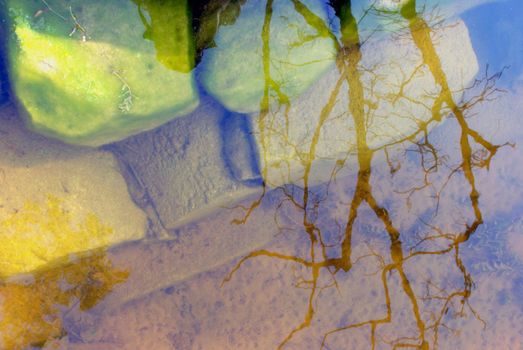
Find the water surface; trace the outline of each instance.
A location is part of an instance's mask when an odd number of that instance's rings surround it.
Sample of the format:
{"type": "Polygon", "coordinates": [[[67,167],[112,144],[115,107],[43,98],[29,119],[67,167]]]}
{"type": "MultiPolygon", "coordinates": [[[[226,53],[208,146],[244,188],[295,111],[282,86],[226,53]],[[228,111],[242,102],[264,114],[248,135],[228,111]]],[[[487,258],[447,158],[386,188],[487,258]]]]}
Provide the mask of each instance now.
{"type": "MultiPolygon", "coordinates": [[[[39,268],[22,274],[3,272],[0,330],[5,348],[95,349],[523,349],[523,220],[523,154],[519,143],[523,140],[523,29],[516,14],[523,9],[519,1],[503,1],[465,6],[433,1],[423,6],[411,1],[400,11],[391,11],[361,3],[292,1],[287,5],[270,0],[260,5],[249,0],[223,3],[224,22],[217,18],[211,37],[198,35],[194,73],[198,80],[201,103],[195,113],[95,151],[116,157],[112,166],[125,180],[130,196],[118,196],[109,206],[127,208],[131,197],[143,217],[136,221],[145,238],[108,246],[96,241],[97,249],[85,256],[80,252],[51,261],[38,261],[39,268]],[[260,38],[246,54],[227,40],[241,34],[242,24],[260,38]],[[296,29],[298,41],[281,41],[270,25],[296,29]],[[319,42],[321,63],[306,56],[310,42],[319,42]],[[242,86],[240,93],[220,92],[230,86],[242,86]]],[[[119,229],[105,226],[112,216],[123,222],[118,210],[103,218],[93,205],[93,216],[50,219],[73,202],[38,199],[13,213],[0,226],[4,232],[24,232],[43,223],[69,233],[58,246],[67,246],[68,238],[95,227],[102,238],[119,229]]],[[[53,157],[39,155],[25,164],[37,147],[19,148],[11,142],[3,146],[14,153],[1,163],[13,169],[53,163],[53,157]]],[[[6,135],[19,133],[48,147],[63,147],[22,130],[14,107],[5,104],[1,111],[6,135]]],[[[55,156],[55,161],[80,157],[72,151],[55,156]]],[[[10,237],[14,248],[24,252],[23,244],[10,237]]]]}

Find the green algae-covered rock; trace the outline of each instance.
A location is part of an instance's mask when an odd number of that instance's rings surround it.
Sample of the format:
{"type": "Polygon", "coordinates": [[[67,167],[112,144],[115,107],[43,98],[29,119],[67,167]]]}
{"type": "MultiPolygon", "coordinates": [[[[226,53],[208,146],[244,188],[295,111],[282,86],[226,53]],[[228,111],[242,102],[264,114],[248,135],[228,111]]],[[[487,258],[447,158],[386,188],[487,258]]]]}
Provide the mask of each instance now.
{"type": "Polygon", "coordinates": [[[234,24],[241,12],[241,6],[245,4],[246,0],[230,0],[226,1],[220,0],[207,0],[202,3],[196,1],[192,9],[194,17],[198,27],[195,33],[195,39],[197,52],[200,57],[204,49],[217,46],[215,45],[214,38],[220,26],[226,25],[225,26],[234,24]]]}
{"type": "Polygon", "coordinates": [[[155,127],[177,116],[191,112],[198,105],[198,96],[191,71],[194,59],[192,38],[186,0],[144,1],[116,0],[112,1],[52,0],[8,0],[7,4],[12,30],[8,45],[9,66],[13,89],[21,105],[27,112],[28,124],[37,131],[71,143],[95,146],[122,139],[132,134],[155,127]]]}
{"type": "Polygon", "coordinates": [[[221,25],[214,39],[214,47],[207,49],[204,53],[201,64],[201,80],[207,91],[229,109],[240,112],[253,112],[266,107],[272,102],[278,101],[284,103],[295,98],[303,92],[334,64],[336,53],[335,45],[327,28],[321,26],[320,23],[328,23],[324,5],[321,1],[313,0],[296,1],[282,0],[266,1],[248,0],[241,7],[241,12],[232,25],[221,25]],[[271,101],[263,101],[265,90],[271,101]]]}
{"type": "Polygon", "coordinates": [[[140,17],[146,29],[143,37],[154,42],[157,54],[157,59],[168,68],[185,73],[189,73],[194,68],[195,52],[194,44],[192,34],[191,17],[188,8],[187,0],[132,0],[138,5],[140,17]],[[148,13],[151,19],[150,24],[147,20],[144,12],[148,13]]]}

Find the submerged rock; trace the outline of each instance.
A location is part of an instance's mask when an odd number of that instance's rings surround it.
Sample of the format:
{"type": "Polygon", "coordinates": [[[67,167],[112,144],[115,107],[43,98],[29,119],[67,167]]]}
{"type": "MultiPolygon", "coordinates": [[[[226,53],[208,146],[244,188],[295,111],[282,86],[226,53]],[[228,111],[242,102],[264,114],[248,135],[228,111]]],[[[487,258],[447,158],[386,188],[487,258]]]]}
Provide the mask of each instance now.
{"type": "Polygon", "coordinates": [[[143,35],[146,39],[154,41],[158,60],[165,66],[170,69],[185,73],[189,73],[194,68],[195,54],[195,50],[192,33],[191,20],[188,5],[188,0],[171,0],[160,2],[156,0],[133,0],[138,6],[140,17],[146,29],[143,35]],[[144,13],[148,13],[151,19],[149,24],[144,13]]]}
{"type": "Polygon", "coordinates": [[[146,1],[136,1],[139,5],[127,0],[105,1],[23,0],[10,0],[7,4],[12,32],[8,43],[10,75],[14,91],[22,109],[26,111],[28,124],[37,131],[70,143],[95,146],[119,140],[141,131],[153,128],[169,120],[192,111],[198,105],[198,95],[191,71],[194,61],[194,48],[186,2],[177,0],[164,2],[161,8],[157,4],[146,1]],[[172,26],[168,25],[173,21],[177,24],[172,26]]]}
{"type": "MultiPolygon", "coordinates": [[[[349,87],[338,67],[333,67],[317,83],[291,104],[274,107],[266,113],[255,113],[250,117],[228,112],[212,99],[205,99],[197,110],[184,118],[179,118],[157,129],[128,138],[109,147],[119,160],[134,199],[158,225],[159,232],[167,233],[178,226],[205,215],[220,207],[240,200],[251,193],[263,191],[263,183],[271,188],[289,184],[304,185],[305,176],[309,185],[328,181],[333,172],[342,169],[350,172],[353,159],[346,164],[347,158],[357,152],[354,117],[349,110],[349,87]]],[[[434,114],[431,106],[437,104],[440,88],[423,60],[422,54],[408,35],[389,35],[386,39],[368,40],[361,49],[362,59],[358,67],[361,73],[360,82],[364,91],[363,115],[366,125],[365,139],[368,147],[374,149],[406,139],[413,135],[414,139],[421,137],[420,129],[429,119],[443,117],[451,111],[446,107],[434,114]]],[[[431,33],[437,56],[432,58],[441,64],[454,100],[460,100],[464,88],[474,77],[478,69],[477,63],[465,25],[459,21],[446,24],[431,33]]]]}
{"type": "Polygon", "coordinates": [[[241,12],[241,6],[244,5],[246,0],[230,0],[226,1],[220,0],[205,0],[203,1],[199,1],[191,2],[193,15],[193,20],[196,26],[195,37],[195,41],[198,60],[201,59],[204,49],[217,46],[214,40],[220,26],[229,26],[234,24],[241,12]]]}
{"type": "MultiPolygon", "coordinates": [[[[237,222],[244,214],[239,207],[229,208],[220,208],[204,218],[176,229],[176,239],[160,241],[143,241],[120,245],[107,250],[106,257],[112,264],[113,268],[128,272],[129,276],[125,283],[114,287],[111,294],[90,311],[95,314],[103,310],[115,308],[130,301],[144,296],[151,292],[168,287],[178,281],[185,280],[205,271],[213,269],[265,245],[281,233],[274,221],[275,217],[274,207],[282,200],[283,194],[274,191],[266,197],[263,203],[253,211],[245,222],[237,222]]],[[[259,196],[251,196],[237,203],[248,207],[259,196]]],[[[281,219],[293,211],[288,208],[284,208],[278,214],[281,219]]]]}
{"type": "Polygon", "coordinates": [[[277,0],[271,2],[272,6],[267,7],[267,1],[248,0],[241,8],[241,14],[229,25],[222,25],[214,38],[214,47],[207,49],[204,53],[200,67],[201,80],[206,89],[226,107],[237,112],[253,112],[266,107],[273,102],[285,100],[293,100],[318,79],[328,68],[333,66],[336,56],[336,50],[327,27],[319,31],[316,25],[323,21],[328,22],[326,10],[322,1],[315,0],[297,1],[277,0]],[[274,89],[269,95],[266,89],[274,89]]]}
{"type": "Polygon", "coordinates": [[[147,229],[147,219],[144,213],[136,207],[129,196],[125,182],[118,170],[118,166],[113,156],[107,152],[80,149],[47,139],[31,133],[24,129],[12,106],[8,105],[0,109],[0,189],[0,208],[0,277],[7,277],[36,270],[63,258],[67,261],[67,257],[72,254],[79,254],[88,250],[110,246],[124,241],[142,239],[147,229]]]}
{"type": "Polygon", "coordinates": [[[179,118],[159,128],[129,138],[108,147],[119,159],[122,171],[129,185],[131,194],[136,202],[149,213],[149,216],[158,221],[161,227],[168,230],[201,216],[232,201],[236,201],[258,190],[261,184],[254,147],[251,138],[247,117],[227,112],[217,103],[210,99],[205,99],[197,110],[183,118],[179,118]]]}
{"type": "MultiPolygon", "coordinates": [[[[424,123],[432,119],[434,123],[451,112],[448,105],[442,106],[439,86],[428,66],[429,61],[441,66],[454,101],[459,102],[467,85],[472,82],[478,70],[478,65],[465,24],[460,20],[441,25],[430,31],[436,53],[433,57],[419,50],[408,32],[375,40],[371,38],[364,43],[357,54],[362,56],[358,66],[359,77],[350,77],[362,90],[362,101],[351,100],[349,86],[339,68],[334,67],[302,96],[286,108],[281,106],[266,113],[253,114],[253,128],[260,154],[261,170],[266,184],[273,187],[291,183],[304,185],[305,181],[309,184],[327,181],[338,170],[344,166],[348,157],[358,153],[357,137],[363,137],[368,148],[375,149],[410,138],[415,139],[423,136],[424,123]],[[355,116],[351,111],[350,103],[361,106],[360,114],[355,116]],[[365,126],[358,136],[355,118],[360,119],[365,126]]],[[[423,45],[432,45],[428,41],[423,45]]]]}
{"type": "MultiPolygon", "coordinates": [[[[494,2],[502,2],[507,0],[353,0],[351,3],[351,9],[354,16],[357,19],[360,33],[364,37],[370,36],[377,37],[387,33],[400,32],[408,26],[404,21],[400,19],[399,13],[402,8],[405,10],[409,7],[413,8],[425,18],[435,24],[443,20],[456,19],[466,11],[485,3],[494,2]]],[[[330,0],[330,4],[335,4],[338,0],[330,0]]]]}

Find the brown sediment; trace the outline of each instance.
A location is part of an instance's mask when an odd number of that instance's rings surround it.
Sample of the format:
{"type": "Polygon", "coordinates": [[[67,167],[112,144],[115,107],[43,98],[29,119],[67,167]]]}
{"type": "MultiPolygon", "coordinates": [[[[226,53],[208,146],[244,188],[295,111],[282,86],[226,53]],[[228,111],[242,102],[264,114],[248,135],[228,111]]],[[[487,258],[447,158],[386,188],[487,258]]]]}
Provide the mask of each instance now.
{"type": "Polygon", "coordinates": [[[125,282],[130,273],[114,268],[102,249],[94,252],[84,253],[82,257],[67,257],[43,269],[16,279],[0,281],[0,295],[3,301],[0,307],[2,318],[0,322],[0,343],[3,349],[24,349],[30,346],[43,347],[46,342],[66,336],[63,319],[63,310],[74,308],[86,311],[93,307],[108,294],[112,291],[115,285],[125,282]]]}

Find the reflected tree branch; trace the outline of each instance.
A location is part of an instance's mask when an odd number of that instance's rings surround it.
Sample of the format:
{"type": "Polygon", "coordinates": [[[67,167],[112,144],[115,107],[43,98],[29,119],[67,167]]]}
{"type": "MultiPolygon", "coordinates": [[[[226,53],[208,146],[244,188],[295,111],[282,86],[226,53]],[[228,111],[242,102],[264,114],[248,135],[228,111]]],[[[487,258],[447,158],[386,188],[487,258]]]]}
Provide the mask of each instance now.
{"type": "MultiPolygon", "coordinates": [[[[304,320],[291,330],[277,348],[284,348],[300,332],[311,326],[315,313],[314,302],[325,288],[339,287],[336,275],[349,272],[355,264],[361,264],[371,256],[378,261],[387,312],[380,318],[351,322],[326,332],[321,343],[321,349],[328,348],[329,338],[341,332],[368,326],[370,331],[369,341],[373,350],[377,347],[380,325],[392,323],[392,299],[388,280],[393,273],[399,277],[402,292],[409,302],[417,333],[416,337],[398,337],[386,341],[393,349],[412,348],[427,350],[438,347],[440,329],[453,329],[445,322],[448,316],[465,317],[465,309],[469,310],[476,319],[485,324],[479,314],[468,302],[475,284],[460,256],[460,248],[476,231],[483,221],[475,175],[477,169],[489,169],[491,161],[501,147],[514,145],[507,143],[495,145],[468,124],[468,112],[477,105],[494,100],[501,91],[494,85],[503,72],[489,75],[487,70],[483,78],[475,81],[471,87],[456,91],[451,90],[432,38],[433,26],[444,26],[444,21],[435,10],[427,21],[416,10],[416,0],[410,0],[398,11],[379,11],[372,5],[364,15],[378,15],[402,26],[401,35],[409,36],[421,56],[421,63],[408,73],[402,70],[403,80],[384,96],[377,95],[373,87],[383,77],[362,65],[362,48],[368,39],[361,39],[359,27],[361,20],[353,15],[350,1],[330,1],[340,22],[340,38],[333,34],[326,23],[298,0],[293,0],[294,8],[316,32],[317,36],[331,39],[339,53],[336,61],[339,74],[306,144],[309,149],[299,152],[303,145],[293,145],[288,136],[289,130],[288,113],[291,103],[280,91],[271,78],[270,63],[270,25],[273,1],[268,0],[262,34],[265,82],[265,88],[258,119],[264,168],[261,173],[265,179],[268,175],[268,141],[275,133],[295,150],[303,167],[300,188],[284,186],[280,187],[284,200],[301,213],[301,227],[287,228],[304,233],[309,249],[307,258],[282,254],[266,250],[255,251],[242,258],[224,279],[223,283],[229,282],[247,260],[260,257],[273,258],[301,266],[311,274],[309,278],[301,278],[296,287],[310,289],[304,320]],[[422,175],[421,183],[393,192],[408,203],[413,195],[428,190],[433,191],[435,213],[432,219],[437,215],[442,193],[453,178],[461,174],[468,185],[468,198],[473,217],[460,232],[451,232],[423,219],[418,219],[429,231],[410,247],[405,255],[399,223],[395,223],[390,211],[376,199],[372,185],[372,163],[378,153],[383,152],[391,175],[395,175],[403,165],[400,159],[391,157],[390,151],[405,147],[404,156],[413,152],[419,159],[419,170],[422,175]],[[347,165],[349,158],[355,157],[357,169],[356,182],[347,210],[344,225],[336,220],[330,225],[338,228],[340,238],[337,246],[326,241],[317,216],[326,196],[316,195],[310,183],[313,164],[318,158],[317,149],[325,125],[333,116],[334,107],[341,95],[344,84],[348,89],[348,114],[354,125],[355,149],[350,149],[336,160],[329,181],[322,189],[328,194],[331,182],[336,180],[336,174],[347,165]],[[384,99],[394,106],[401,101],[408,101],[431,113],[429,118],[424,120],[411,116],[417,123],[417,129],[407,135],[376,147],[369,146],[369,138],[373,137],[371,127],[376,122],[374,113],[376,102],[370,99],[384,99]],[[405,265],[428,256],[449,256],[459,272],[463,285],[453,290],[437,287],[432,281],[426,282],[426,295],[417,295],[405,265]],[[353,238],[356,224],[364,204],[370,208],[373,214],[381,223],[388,239],[388,258],[368,246],[369,253],[352,260],[353,238]],[[448,164],[451,160],[431,141],[429,130],[449,114],[459,128],[458,146],[460,160],[456,165],[448,164]],[[425,96],[430,102],[414,100],[405,93],[407,86],[426,69],[439,88],[437,93],[425,96]],[[283,129],[275,126],[270,118],[270,91],[275,91],[287,121],[283,129]],[[319,278],[323,269],[327,270],[334,282],[325,286],[319,285],[319,278]],[[437,302],[436,310],[425,310],[427,302],[437,302]],[[456,103],[453,95],[458,92],[467,97],[456,103]],[[442,243],[443,247],[427,249],[425,245],[442,243]],[[321,250],[321,258],[316,256],[316,246],[321,250]],[[372,77],[368,83],[364,75],[372,77]]],[[[248,211],[248,215],[261,203],[261,197],[248,211]]]]}

